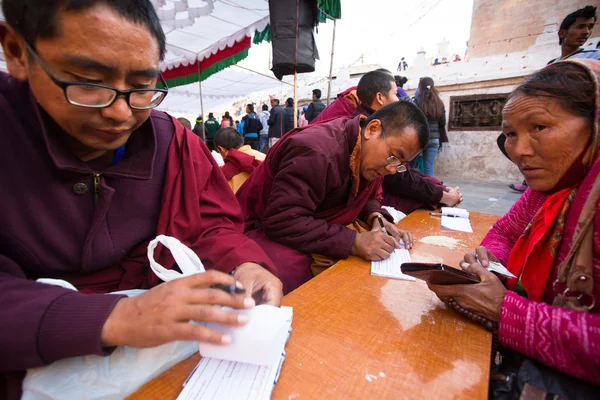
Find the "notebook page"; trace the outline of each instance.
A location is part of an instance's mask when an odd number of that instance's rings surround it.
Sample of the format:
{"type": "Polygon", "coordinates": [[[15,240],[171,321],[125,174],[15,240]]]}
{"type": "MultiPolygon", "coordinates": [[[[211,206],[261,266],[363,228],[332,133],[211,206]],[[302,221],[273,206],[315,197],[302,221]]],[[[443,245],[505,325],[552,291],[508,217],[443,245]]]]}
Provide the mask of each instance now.
{"type": "Polygon", "coordinates": [[[380,261],[372,261],[371,266],[371,275],[384,277],[398,279],[414,281],[416,280],[416,278],[402,273],[400,267],[402,263],[410,262],[411,258],[408,250],[404,249],[395,249],[388,259],[380,261]]]}

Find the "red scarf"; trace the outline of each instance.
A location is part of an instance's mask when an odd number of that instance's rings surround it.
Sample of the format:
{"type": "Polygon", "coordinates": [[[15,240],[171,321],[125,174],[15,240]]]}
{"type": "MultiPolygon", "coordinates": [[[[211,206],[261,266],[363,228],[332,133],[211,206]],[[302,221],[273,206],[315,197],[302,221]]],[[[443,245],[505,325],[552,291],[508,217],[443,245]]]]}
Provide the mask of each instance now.
{"type": "Polygon", "coordinates": [[[512,290],[520,281],[529,299],[535,301],[541,301],[549,278],[551,274],[555,259],[563,236],[565,216],[577,190],[577,187],[559,190],[547,199],[515,245],[510,254],[507,267],[518,279],[509,279],[506,286],[512,290]]]}

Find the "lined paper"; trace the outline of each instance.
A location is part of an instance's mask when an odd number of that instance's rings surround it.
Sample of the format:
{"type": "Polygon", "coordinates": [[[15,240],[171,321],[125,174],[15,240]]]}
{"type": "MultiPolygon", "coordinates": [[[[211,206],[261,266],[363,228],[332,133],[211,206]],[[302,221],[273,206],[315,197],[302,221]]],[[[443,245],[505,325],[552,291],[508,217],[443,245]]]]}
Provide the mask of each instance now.
{"type": "Polygon", "coordinates": [[[402,273],[400,267],[402,263],[411,262],[411,258],[408,250],[404,249],[395,249],[388,259],[380,261],[371,261],[371,275],[404,280],[415,281],[416,278],[402,273]]]}

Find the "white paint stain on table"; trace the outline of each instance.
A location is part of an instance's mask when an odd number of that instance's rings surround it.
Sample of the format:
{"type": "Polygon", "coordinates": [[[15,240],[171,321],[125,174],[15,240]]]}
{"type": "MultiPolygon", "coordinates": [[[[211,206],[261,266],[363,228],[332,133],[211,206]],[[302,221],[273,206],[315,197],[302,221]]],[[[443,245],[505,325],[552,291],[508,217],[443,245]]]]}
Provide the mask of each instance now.
{"type": "Polygon", "coordinates": [[[449,249],[455,249],[458,245],[463,246],[460,241],[454,238],[445,236],[428,236],[420,239],[420,242],[427,244],[434,245],[442,247],[446,247],[449,249]]]}

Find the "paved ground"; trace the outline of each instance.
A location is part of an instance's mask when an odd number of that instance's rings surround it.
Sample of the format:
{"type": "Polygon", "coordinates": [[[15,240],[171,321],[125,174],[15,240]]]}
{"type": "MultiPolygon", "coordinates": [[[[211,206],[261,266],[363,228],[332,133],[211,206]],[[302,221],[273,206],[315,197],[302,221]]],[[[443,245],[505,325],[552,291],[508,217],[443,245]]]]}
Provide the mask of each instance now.
{"type": "Polygon", "coordinates": [[[439,177],[439,179],[443,181],[445,185],[453,187],[459,186],[463,195],[464,200],[459,207],[464,208],[470,211],[480,212],[503,216],[519,198],[521,194],[510,189],[507,184],[503,183],[474,182],[460,181],[439,177]]]}

